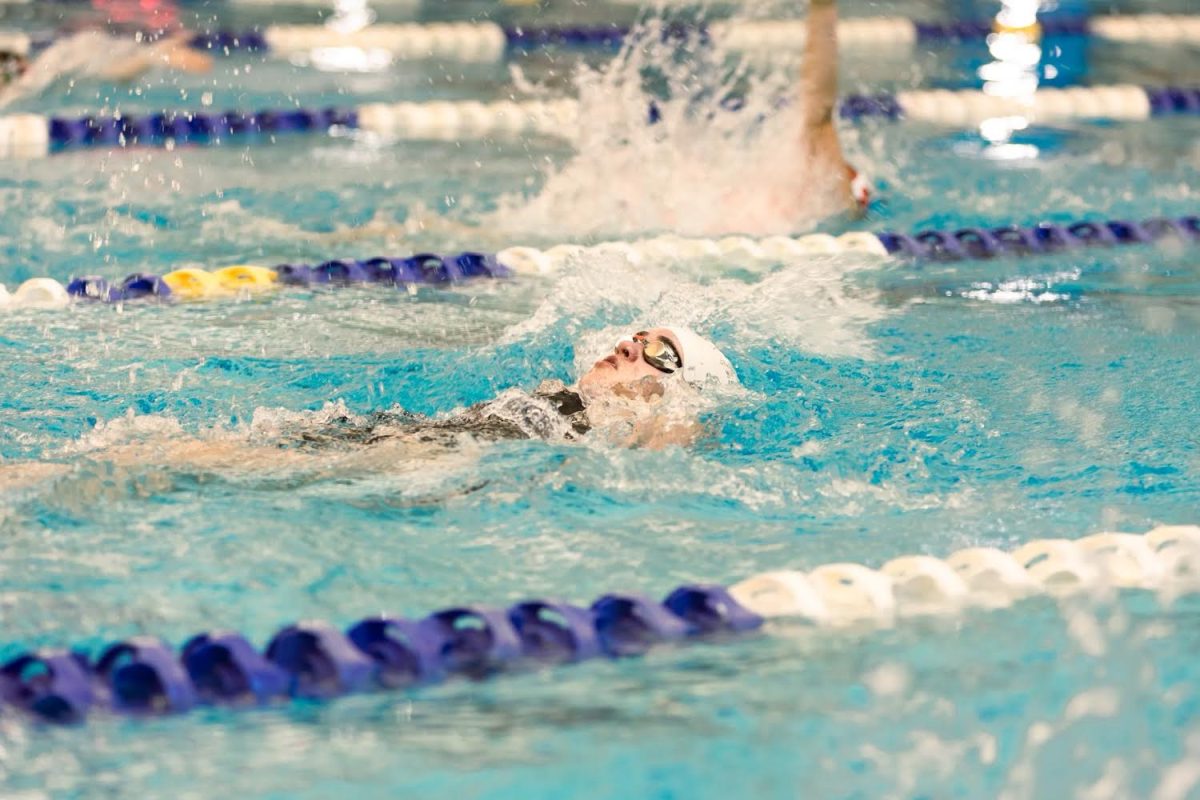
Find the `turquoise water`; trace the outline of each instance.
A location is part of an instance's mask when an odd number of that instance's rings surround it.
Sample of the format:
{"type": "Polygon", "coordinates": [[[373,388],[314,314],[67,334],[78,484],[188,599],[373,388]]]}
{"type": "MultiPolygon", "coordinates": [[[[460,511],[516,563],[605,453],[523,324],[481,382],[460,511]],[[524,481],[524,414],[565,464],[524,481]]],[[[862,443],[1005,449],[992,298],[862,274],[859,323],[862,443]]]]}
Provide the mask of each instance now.
{"type": "MultiPolygon", "coordinates": [[[[1197,521],[1200,445],[1194,422],[1200,364],[1200,277],[1194,252],[1162,246],[922,268],[841,257],[762,265],[690,262],[632,266],[594,255],[557,276],[399,294],[376,289],[282,292],[243,302],[0,312],[0,469],[2,657],[39,645],[98,647],[119,637],[153,632],[175,643],[202,629],[233,627],[260,644],[286,622],[315,616],[341,625],[377,611],[416,615],[467,601],[501,605],[535,595],[585,601],[615,588],[661,594],[685,580],[732,582],[760,571],[846,560],[877,566],[896,555],[991,545],[1197,521]],[[519,441],[396,462],[338,448],[301,463],[179,462],[160,452],[191,437],[249,446],[334,413],[396,408],[437,416],[547,377],[572,379],[578,338],[604,326],[634,326],[681,306],[727,350],[747,391],[704,414],[709,433],[695,448],[654,451],[519,441]]],[[[1010,609],[881,630],[814,632],[784,626],[738,641],[657,650],[646,657],[250,712],[211,710],[158,721],[98,717],[78,728],[52,729],[0,712],[0,794],[7,796],[300,797],[412,795],[478,797],[939,797],[1196,796],[1196,786],[1168,792],[1200,747],[1196,598],[1167,605],[1134,591],[1099,605],[1030,600],[1010,609]]],[[[544,167],[571,158],[561,142],[400,144],[298,138],[269,147],[118,153],[83,152],[0,166],[0,281],[210,265],[496,246],[504,235],[477,222],[508,193],[537,190],[544,167]],[[404,218],[455,222],[398,233],[404,218]],[[379,234],[344,234],[375,219],[394,226],[379,234]]],[[[912,126],[873,125],[846,131],[851,158],[878,178],[883,202],[861,226],[874,230],[1196,213],[1200,121],[1177,119],[1126,125],[1073,124],[1018,133],[1037,158],[992,161],[978,136],[912,126]]],[[[125,108],[190,107],[207,90],[218,107],[508,95],[505,67],[406,67],[385,75],[339,76],[244,58],[202,78],[150,75],[141,93],[83,82],[66,97],[29,99],[27,109],[91,109],[118,90],[125,108]]],[[[1092,46],[1084,81],[1200,82],[1196,51],[1092,46]]],[[[844,60],[849,88],[971,84],[963,72],[981,53],[967,46],[917,55],[902,75],[887,62],[844,60]]],[[[529,74],[566,85],[569,53],[527,59],[529,74]]],[[[980,11],[935,3],[905,6],[916,18],[980,17],[980,11]]],[[[575,238],[567,224],[526,239],[557,243],[575,238]]],[[[884,13],[888,8],[848,3],[845,14],[884,13]]]]}

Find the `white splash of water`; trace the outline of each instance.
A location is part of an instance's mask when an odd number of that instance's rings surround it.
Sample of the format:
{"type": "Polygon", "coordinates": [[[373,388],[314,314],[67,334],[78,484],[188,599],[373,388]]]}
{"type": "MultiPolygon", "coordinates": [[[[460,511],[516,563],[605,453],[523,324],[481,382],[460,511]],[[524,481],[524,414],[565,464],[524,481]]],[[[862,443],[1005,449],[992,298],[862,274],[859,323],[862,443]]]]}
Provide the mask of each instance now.
{"type": "Polygon", "coordinates": [[[688,235],[746,234],[763,235],[795,233],[842,209],[840,164],[815,163],[802,132],[800,100],[794,64],[753,65],[694,35],[683,38],[668,32],[670,20],[656,18],[645,21],[638,34],[629,38],[617,58],[598,71],[582,67],[577,78],[582,120],[572,139],[578,153],[564,166],[550,173],[536,197],[506,196],[490,223],[516,234],[537,234],[550,230],[577,237],[614,236],[647,231],[671,231],[688,235]],[[647,124],[652,82],[666,98],[654,100],[661,118],[655,125],[647,124]],[[740,111],[726,109],[728,99],[739,98],[740,111]]]}
{"type": "Polygon", "coordinates": [[[99,420],[91,431],[86,432],[76,441],[67,443],[60,451],[60,455],[71,455],[92,452],[116,445],[134,441],[151,440],[169,440],[183,434],[183,429],[177,419],[169,415],[151,414],[137,414],[131,407],[124,415],[110,420],[99,420]]]}
{"type": "Polygon", "coordinates": [[[727,274],[733,264],[635,265],[616,253],[587,253],[567,265],[529,318],[510,328],[501,341],[513,342],[562,325],[578,340],[575,366],[578,375],[611,347],[617,336],[632,332],[627,324],[596,331],[578,321],[600,314],[607,318],[651,327],[669,321],[704,332],[719,327],[730,327],[741,348],[771,340],[815,354],[833,357],[872,358],[875,351],[867,327],[883,319],[887,312],[873,291],[855,287],[850,279],[854,272],[876,266],[874,260],[849,257],[809,256],[781,264],[776,270],[753,282],[727,278],[705,280],[703,274],[727,274]]]}

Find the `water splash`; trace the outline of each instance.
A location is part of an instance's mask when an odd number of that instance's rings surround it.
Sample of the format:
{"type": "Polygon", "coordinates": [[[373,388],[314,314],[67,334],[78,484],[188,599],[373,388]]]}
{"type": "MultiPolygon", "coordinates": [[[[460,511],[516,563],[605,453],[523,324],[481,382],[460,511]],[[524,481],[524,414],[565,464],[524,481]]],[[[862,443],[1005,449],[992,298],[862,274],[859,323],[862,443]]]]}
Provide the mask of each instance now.
{"type": "Polygon", "coordinates": [[[618,335],[630,333],[629,325],[657,325],[666,320],[690,326],[706,334],[722,329],[737,342],[739,350],[757,343],[775,341],[815,354],[834,357],[872,358],[876,350],[867,329],[888,314],[875,291],[854,285],[853,274],[877,266],[875,261],[850,257],[811,256],[782,263],[766,274],[738,273],[727,263],[633,264],[617,253],[592,252],[569,262],[527,319],[509,328],[501,342],[516,342],[541,332],[565,327],[576,340],[576,374],[591,365],[618,335]],[[605,330],[595,330],[597,318],[606,321],[605,330]]]}
{"type": "Polygon", "coordinates": [[[513,195],[503,198],[492,222],[515,234],[553,230],[579,237],[618,236],[655,230],[690,235],[748,234],[755,235],[788,234],[805,230],[844,207],[839,194],[841,165],[815,162],[811,144],[805,140],[794,63],[752,63],[693,32],[684,34],[672,18],[659,16],[642,20],[617,57],[600,69],[582,67],[576,77],[582,120],[571,138],[577,155],[549,174],[536,196],[513,195]]]}

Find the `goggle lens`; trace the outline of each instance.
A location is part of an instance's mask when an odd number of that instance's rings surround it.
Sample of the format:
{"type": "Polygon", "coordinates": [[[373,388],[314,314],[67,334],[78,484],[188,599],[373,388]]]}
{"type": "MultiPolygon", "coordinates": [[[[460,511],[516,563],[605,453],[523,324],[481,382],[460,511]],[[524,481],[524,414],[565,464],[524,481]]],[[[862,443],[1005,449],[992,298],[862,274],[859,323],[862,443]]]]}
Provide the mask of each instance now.
{"type": "Polygon", "coordinates": [[[638,332],[632,337],[633,341],[640,343],[642,347],[643,360],[656,369],[669,374],[674,372],[682,367],[682,361],[674,347],[666,340],[660,337],[650,338],[647,332],[638,332]]]}

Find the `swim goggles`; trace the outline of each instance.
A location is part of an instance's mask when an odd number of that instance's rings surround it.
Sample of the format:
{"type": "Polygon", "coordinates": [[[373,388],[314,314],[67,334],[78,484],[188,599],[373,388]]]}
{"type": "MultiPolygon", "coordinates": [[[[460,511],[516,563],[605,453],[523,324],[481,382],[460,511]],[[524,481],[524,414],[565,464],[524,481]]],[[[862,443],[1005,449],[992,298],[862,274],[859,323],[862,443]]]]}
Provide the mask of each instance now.
{"type": "Polygon", "coordinates": [[[631,337],[633,341],[642,344],[642,359],[651,366],[665,373],[670,374],[682,368],[682,360],[675,348],[667,339],[658,336],[650,338],[648,332],[642,331],[636,333],[631,337]]]}

